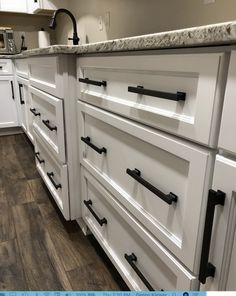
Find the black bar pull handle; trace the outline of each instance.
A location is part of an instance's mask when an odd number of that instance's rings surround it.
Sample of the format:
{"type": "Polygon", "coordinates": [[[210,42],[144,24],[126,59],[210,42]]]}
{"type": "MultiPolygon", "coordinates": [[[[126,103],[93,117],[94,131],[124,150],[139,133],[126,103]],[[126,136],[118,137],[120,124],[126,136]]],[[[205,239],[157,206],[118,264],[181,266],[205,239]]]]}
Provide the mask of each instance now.
{"type": "Polygon", "coordinates": [[[57,131],[57,126],[52,126],[50,125],[50,121],[48,120],[42,120],[43,124],[51,131],[55,131],[53,130],[57,131]]]}
{"type": "Polygon", "coordinates": [[[137,169],[132,170],[128,168],[127,167],[126,173],[129,175],[141,184],[148,189],[157,196],[168,204],[172,204],[172,202],[177,202],[178,196],[171,192],[168,194],[166,194],[161,191],[145,180],[141,177],[141,172],[137,169]]]}
{"type": "Polygon", "coordinates": [[[182,92],[171,93],[159,91],[154,90],[146,89],[142,86],[132,87],[133,86],[128,86],[128,92],[136,93],[138,94],[150,96],[175,101],[180,101],[180,100],[184,101],[186,98],[186,93],[182,92]]]}
{"type": "Polygon", "coordinates": [[[10,81],[11,85],[12,97],[13,100],[15,100],[14,90],[13,81],[10,81]]]}
{"type": "Polygon", "coordinates": [[[99,81],[91,80],[88,78],[79,78],[79,82],[87,84],[95,85],[96,86],[101,86],[99,87],[103,86],[105,87],[107,86],[107,82],[105,81],[99,81]]]}
{"type": "Polygon", "coordinates": [[[19,92],[20,98],[20,102],[22,105],[25,104],[24,99],[23,101],[21,89],[23,88],[23,84],[19,83],[19,92]]]}
{"type": "Polygon", "coordinates": [[[47,171],[47,176],[48,176],[51,182],[56,189],[62,188],[61,184],[57,184],[53,178],[54,177],[54,173],[52,172],[48,173],[47,171]]]}
{"type": "Polygon", "coordinates": [[[30,108],[31,114],[32,112],[34,116],[39,116],[42,115],[38,112],[37,112],[35,108],[30,108]]]}
{"type": "Polygon", "coordinates": [[[40,154],[41,153],[37,152],[36,151],[35,156],[39,162],[41,165],[41,163],[45,163],[45,160],[41,159],[40,158],[39,156],[40,154]]]}
{"type": "Polygon", "coordinates": [[[92,145],[90,137],[81,137],[81,140],[97,152],[97,153],[102,154],[102,153],[106,154],[107,150],[105,147],[99,148],[93,144],[92,145]]]}
{"type": "Polygon", "coordinates": [[[86,201],[88,200],[84,200],[84,203],[85,205],[94,217],[101,227],[102,226],[105,224],[107,224],[107,219],[105,218],[100,219],[98,216],[91,207],[92,205],[92,201],[90,200],[86,201]]]}
{"type": "Polygon", "coordinates": [[[225,193],[219,190],[217,191],[210,189],[208,195],[207,209],[206,212],[205,225],[203,237],[202,249],[200,266],[199,277],[199,281],[203,284],[205,284],[207,276],[208,277],[214,277],[215,273],[215,266],[207,260],[209,260],[210,243],[211,239],[213,222],[214,218],[215,208],[218,204],[219,205],[223,206],[225,201],[225,193]]]}
{"type": "Polygon", "coordinates": [[[148,281],[142,273],[138,268],[134,262],[137,262],[137,256],[133,253],[129,255],[128,254],[124,254],[125,259],[127,260],[130,265],[139,277],[148,289],[150,291],[155,291],[155,290],[148,281]]]}

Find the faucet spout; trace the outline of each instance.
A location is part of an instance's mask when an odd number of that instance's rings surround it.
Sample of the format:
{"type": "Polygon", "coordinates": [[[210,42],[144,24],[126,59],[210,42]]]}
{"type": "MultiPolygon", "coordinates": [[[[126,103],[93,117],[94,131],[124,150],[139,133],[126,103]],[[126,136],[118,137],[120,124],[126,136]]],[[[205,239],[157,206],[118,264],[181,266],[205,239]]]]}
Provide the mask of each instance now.
{"type": "Polygon", "coordinates": [[[50,21],[49,26],[51,29],[55,30],[56,26],[57,26],[56,19],[58,14],[63,13],[67,14],[70,18],[72,22],[73,26],[73,38],[68,38],[69,40],[73,40],[73,45],[78,45],[79,41],[80,40],[78,36],[77,31],[76,21],[74,15],[68,10],[63,8],[59,8],[61,9],[56,10],[53,14],[50,21]]]}

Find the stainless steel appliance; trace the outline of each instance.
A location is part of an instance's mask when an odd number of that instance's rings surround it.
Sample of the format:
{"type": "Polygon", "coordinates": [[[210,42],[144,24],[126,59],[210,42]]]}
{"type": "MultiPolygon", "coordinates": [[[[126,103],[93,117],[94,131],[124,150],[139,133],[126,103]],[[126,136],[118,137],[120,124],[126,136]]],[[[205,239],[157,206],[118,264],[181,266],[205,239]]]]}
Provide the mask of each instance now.
{"type": "Polygon", "coordinates": [[[14,54],[16,53],[16,49],[14,40],[13,31],[11,28],[0,28],[0,54],[14,54]]]}

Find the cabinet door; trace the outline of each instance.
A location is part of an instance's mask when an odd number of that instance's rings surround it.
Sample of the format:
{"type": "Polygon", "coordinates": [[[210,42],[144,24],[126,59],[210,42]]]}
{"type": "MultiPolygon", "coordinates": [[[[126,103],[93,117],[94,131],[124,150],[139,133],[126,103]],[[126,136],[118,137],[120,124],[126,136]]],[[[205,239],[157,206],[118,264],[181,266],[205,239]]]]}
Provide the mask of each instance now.
{"type": "Polygon", "coordinates": [[[0,106],[1,104],[0,111],[0,128],[4,128],[18,126],[17,112],[16,108],[14,92],[13,85],[13,78],[11,77],[0,77],[0,106]]]}
{"type": "Polygon", "coordinates": [[[28,12],[31,13],[35,13],[37,9],[38,10],[40,7],[40,0],[28,0],[28,12]]]}
{"type": "Polygon", "coordinates": [[[18,82],[18,86],[17,84],[18,90],[18,96],[20,104],[20,111],[21,125],[25,132],[27,133],[28,128],[27,111],[27,100],[28,86],[27,86],[19,81],[18,82]]]}
{"type": "Polygon", "coordinates": [[[28,127],[27,132],[28,136],[30,139],[33,144],[34,139],[33,126],[33,115],[32,111],[33,107],[32,102],[32,97],[30,93],[29,94],[28,85],[25,89],[26,92],[27,90],[26,101],[26,114],[28,122],[28,127]]]}
{"type": "Polygon", "coordinates": [[[0,7],[2,11],[18,12],[27,13],[28,9],[27,8],[27,0],[0,0],[0,7]]]}
{"type": "Polygon", "coordinates": [[[62,0],[41,0],[42,4],[42,8],[46,10],[55,10],[59,8],[60,7],[64,7],[64,4],[66,3],[62,3],[66,1],[62,0]]]}
{"type": "Polygon", "coordinates": [[[29,0],[34,3],[30,5],[33,7],[33,13],[39,13],[43,10],[45,11],[44,14],[47,14],[47,10],[49,15],[54,11],[61,7],[62,7],[66,8],[66,4],[67,5],[64,0],[29,0]]]}
{"type": "Polygon", "coordinates": [[[210,245],[210,249],[208,261],[215,267],[215,273],[214,277],[207,277],[206,283],[201,285],[201,289],[204,290],[223,291],[227,289],[232,290],[236,290],[235,279],[235,260],[236,248],[233,244],[236,221],[235,209],[236,211],[236,162],[217,154],[214,172],[213,183],[213,189],[216,191],[221,190],[225,195],[224,205],[218,205],[215,207],[214,220],[210,245]],[[231,256],[232,248],[234,248],[234,255],[231,256]],[[231,260],[231,266],[229,271],[229,264],[231,260]],[[227,284],[228,274],[229,276],[229,280],[227,284]],[[234,269],[234,273],[232,273],[234,269]]]}
{"type": "Polygon", "coordinates": [[[236,154],[236,139],[235,135],[236,121],[235,110],[236,106],[236,102],[235,98],[236,94],[236,51],[232,51],[230,61],[229,71],[227,81],[224,103],[222,117],[220,132],[219,143],[219,147],[223,149],[228,151],[228,152],[236,154]]]}

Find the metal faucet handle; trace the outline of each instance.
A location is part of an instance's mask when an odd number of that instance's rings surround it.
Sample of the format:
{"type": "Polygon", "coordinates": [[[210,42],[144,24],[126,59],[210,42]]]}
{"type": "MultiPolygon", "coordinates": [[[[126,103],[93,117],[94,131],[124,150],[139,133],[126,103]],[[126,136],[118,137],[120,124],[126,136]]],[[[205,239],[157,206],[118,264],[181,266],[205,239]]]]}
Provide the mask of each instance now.
{"type": "Polygon", "coordinates": [[[77,37],[70,38],[72,37],[68,38],[68,40],[72,40],[73,41],[73,45],[78,45],[80,39],[81,38],[77,37]]]}

